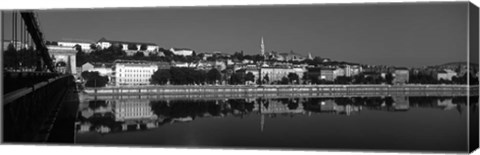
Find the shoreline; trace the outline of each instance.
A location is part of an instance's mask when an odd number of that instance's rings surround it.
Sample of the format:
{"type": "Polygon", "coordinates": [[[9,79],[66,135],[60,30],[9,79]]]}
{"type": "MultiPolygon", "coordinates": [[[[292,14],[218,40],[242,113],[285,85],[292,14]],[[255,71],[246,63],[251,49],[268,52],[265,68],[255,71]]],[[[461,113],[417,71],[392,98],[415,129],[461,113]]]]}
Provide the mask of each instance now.
{"type": "Polygon", "coordinates": [[[84,94],[103,95],[162,95],[191,94],[195,95],[208,94],[280,94],[303,93],[346,93],[348,94],[353,93],[355,94],[369,92],[387,92],[391,93],[400,92],[466,92],[469,90],[477,90],[478,93],[478,85],[473,86],[463,85],[264,85],[260,86],[256,85],[204,85],[200,86],[188,85],[150,85],[148,86],[120,86],[110,87],[92,88],[88,87],[83,90],[84,94]]]}

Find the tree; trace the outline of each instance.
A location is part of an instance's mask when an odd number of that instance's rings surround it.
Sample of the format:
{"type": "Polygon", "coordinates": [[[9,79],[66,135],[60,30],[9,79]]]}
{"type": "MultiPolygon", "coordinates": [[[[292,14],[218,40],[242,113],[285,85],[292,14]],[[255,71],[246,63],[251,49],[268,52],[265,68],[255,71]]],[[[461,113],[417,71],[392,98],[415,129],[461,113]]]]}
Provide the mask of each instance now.
{"type": "Polygon", "coordinates": [[[268,84],[269,82],[269,78],[268,73],[264,76],[263,81],[268,84]]]}
{"type": "Polygon", "coordinates": [[[127,49],[130,50],[138,50],[138,47],[134,44],[128,44],[128,45],[127,49]]]}
{"type": "Polygon", "coordinates": [[[109,82],[108,77],[102,76],[99,75],[99,72],[93,72],[85,71],[81,73],[81,76],[88,81],[85,84],[86,87],[103,87],[109,82]]]}
{"type": "Polygon", "coordinates": [[[387,73],[385,77],[385,79],[387,83],[388,84],[392,84],[393,79],[394,79],[391,73],[387,73]]]}
{"type": "Polygon", "coordinates": [[[6,51],[5,50],[4,56],[4,60],[3,58],[4,63],[4,67],[10,67],[15,68],[17,65],[18,59],[18,55],[16,50],[13,45],[14,44],[9,44],[6,51]]]}
{"type": "Polygon", "coordinates": [[[280,84],[288,84],[289,83],[289,79],[286,77],[282,77],[281,82],[280,80],[280,84]]]}
{"type": "Polygon", "coordinates": [[[298,102],[293,101],[295,100],[290,100],[288,103],[287,107],[292,110],[293,110],[297,109],[299,105],[298,102]]]}
{"type": "Polygon", "coordinates": [[[139,51],[137,52],[133,55],[133,59],[137,59],[136,60],[140,59],[144,59],[145,57],[144,53],[139,51]]]}
{"type": "Polygon", "coordinates": [[[88,58],[86,53],[82,51],[78,51],[76,54],[76,67],[80,67],[81,66],[87,62],[88,58]]]}
{"type": "Polygon", "coordinates": [[[98,49],[96,44],[92,44],[94,43],[90,44],[90,49],[93,50],[97,50],[98,49]]]}
{"type": "Polygon", "coordinates": [[[215,68],[211,69],[207,74],[207,81],[210,83],[216,83],[216,81],[221,79],[221,73],[215,68]]]}
{"type": "Polygon", "coordinates": [[[145,44],[141,44],[140,49],[140,50],[144,51],[147,50],[147,45],[145,44]]]}
{"type": "Polygon", "coordinates": [[[355,75],[354,78],[354,83],[357,84],[364,84],[365,82],[365,78],[363,74],[358,74],[360,75],[355,75]]]}
{"type": "Polygon", "coordinates": [[[352,79],[353,78],[344,76],[340,76],[336,78],[335,81],[336,84],[350,84],[352,80],[352,79]]]}
{"type": "Polygon", "coordinates": [[[374,84],[375,83],[375,79],[371,76],[369,76],[365,78],[366,85],[367,84],[374,84]]]}
{"type": "Polygon", "coordinates": [[[233,73],[231,76],[230,81],[229,83],[233,85],[242,84],[244,84],[245,80],[245,78],[244,74],[240,73],[236,72],[238,73],[233,73]]]}
{"type": "Polygon", "coordinates": [[[82,51],[82,46],[79,45],[79,44],[75,44],[77,45],[74,45],[75,50],[78,52],[82,51]]]}
{"type": "Polygon", "coordinates": [[[162,85],[167,83],[172,77],[171,73],[170,75],[170,70],[166,69],[162,69],[155,71],[151,78],[151,84],[162,84],[162,85]]]}
{"type": "Polygon", "coordinates": [[[21,67],[32,67],[36,66],[37,58],[38,58],[36,53],[32,46],[28,49],[26,49],[24,48],[18,51],[18,60],[21,64],[21,67]]]}
{"type": "Polygon", "coordinates": [[[186,75],[182,70],[181,68],[174,67],[170,69],[171,77],[172,77],[171,79],[171,83],[174,84],[178,84],[176,85],[182,84],[186,84],[186,75]]]}
{"type": "Polygon", "coordinates": [[[244,58],[243,51],[239,52],[235,52],[232,56],[232,57],[230,58],[235,59],[242,61],[244,58]]]}
{"type": "Polygon", "coordinates": [[[255,55],[252,57],[252,58],[254,62],[264,61],[262,60],[264,60],[264,56],[259,54],[255,55]]]}
{"type": "Polygon", "coordinates": [[[245,81],[249,81],[254,82],[255,81],[255,77],[252,72],[249,72],[246,74],[245,81]]]}
{"type": "Polygon", "coordinates": [[[299,81],[299,76],[295,73],[289,73],[287,76],[289,80],[289,82],[293,84],[294,83],[298,83],[299,81]]]}

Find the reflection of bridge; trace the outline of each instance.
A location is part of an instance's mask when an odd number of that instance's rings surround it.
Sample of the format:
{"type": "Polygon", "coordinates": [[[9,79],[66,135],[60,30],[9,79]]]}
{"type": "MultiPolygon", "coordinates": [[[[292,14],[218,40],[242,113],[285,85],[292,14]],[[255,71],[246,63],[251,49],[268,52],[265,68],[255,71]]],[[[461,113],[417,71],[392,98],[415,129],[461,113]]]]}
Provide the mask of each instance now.
{"type": "Polygon", "coordinates": [[[27,142],[64,141],[69,135],[73,137],[73,133],[59,136],[59,130],[74,130],[67,126],[73,126],[75,110],[69,109],[65,106],[77,106],[78,97],[73,93],[74,89],[73,77],[71,73],[75,73],[75,51],[71,49],[52,49],[46,46],[46,42],[36,15],[34,12],[24,11],[2,11],[0,16],[3,26],[11,23],[11,35],[9,43],[6,38],[8,33],[4,33],[4,27],[0,27],[2,31],[0,35],[2,41],[0,49],[5,50],[3,56],[2,60],[9,60],[3,62],[4,68],[2,69],[3,75],[3,105],[4,123],[3,134],[5,142],[27,142]],[[23,52],[29,55],[28,59],[16,55],[23,52]],[[11,15],[8,22],[5,15],[11,15]],[[24,62],[28,62],[32,66],[26,66],[24,62]],[[62,65],[58,64],[63,61],[62,65]]]}

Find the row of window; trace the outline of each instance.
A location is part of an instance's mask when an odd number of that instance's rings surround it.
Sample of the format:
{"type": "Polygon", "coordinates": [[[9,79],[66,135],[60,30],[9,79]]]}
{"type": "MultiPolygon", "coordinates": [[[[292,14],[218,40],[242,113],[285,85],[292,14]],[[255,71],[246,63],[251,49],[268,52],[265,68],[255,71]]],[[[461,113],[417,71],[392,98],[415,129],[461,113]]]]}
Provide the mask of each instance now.
{"type": "MultiPolygon", "coordinates": [[[[146,69],[142,70],[134,69],[125,69],[124,72],[128,72],[139,73],[150,73],[154,71],[149,69],[148,70],[146,69]]],[[[119,69],[119,72],[122,72],[122,69],[119,69]]]]}
{"type": "Polygon", "coordinates": [[[150,79],[124,79],[126,80],[119,79],[119,82],[137,82],[146,83],[150,82],[150,79]]]}
{"type": "Polygon", "coordinates": [[[118,78],[119,77],[122,77],[122,76],[123,75],[123,77],[147,77],[151,77],[152,75],[152,74],[119,74],[118,78]]]}

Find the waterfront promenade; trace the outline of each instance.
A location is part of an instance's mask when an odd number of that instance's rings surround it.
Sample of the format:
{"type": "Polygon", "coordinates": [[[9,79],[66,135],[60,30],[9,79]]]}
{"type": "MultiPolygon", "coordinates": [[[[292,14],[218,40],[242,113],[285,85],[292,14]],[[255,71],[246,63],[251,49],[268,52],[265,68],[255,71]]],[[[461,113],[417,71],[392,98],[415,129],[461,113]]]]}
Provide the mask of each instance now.
{"type": "MultiPolygon", "coordinates": [[[[209,94],[278,94],[303,93],[339,93],[344,94],[381,93],[399,93],[430,92],[454,92],[462,94],[462,93],[466,94],[469,87],[466,85],[264,85],[260,86],[256,85],[214,85],[192,86],[180,85],[182,86],[172,85],[164,85],[160,86],[123,86],[113,87],[91,88],[87,88],[83,91],[87,94],[98,95],[173,95],[190,94],[194,95],[209,94]]],[[[478,86],[471,86],[470,90],[478,90],[478,86]]]]}

